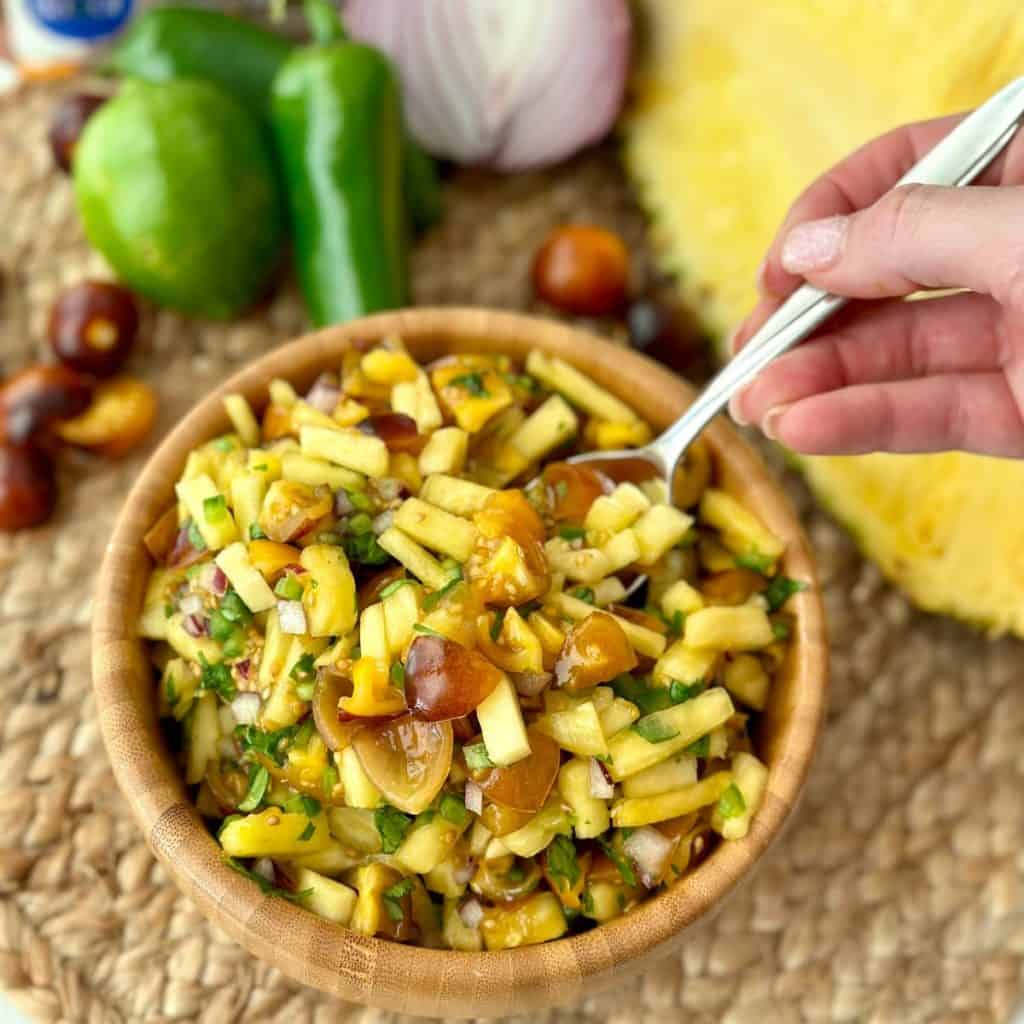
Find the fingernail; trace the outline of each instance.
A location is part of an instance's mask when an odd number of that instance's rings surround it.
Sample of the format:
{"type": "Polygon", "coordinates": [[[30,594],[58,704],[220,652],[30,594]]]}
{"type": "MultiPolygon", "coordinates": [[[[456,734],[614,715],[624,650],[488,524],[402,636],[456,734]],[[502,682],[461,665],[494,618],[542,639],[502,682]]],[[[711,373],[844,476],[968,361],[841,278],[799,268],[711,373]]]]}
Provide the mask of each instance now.
{"type": "Polygon", "coordinates": [[[834,216],[799,225],[791,230],[784,241],[781,256],[782,265],[790,273],[801,274],[826,268],[837,262],[844,244],[850,218],[843,216],[834,216]]]}
{"type": "Polygon", "coordinates": [[[772,440],[778,440],[777,431],[778,422],[791,406],[789,403],[771,407],[762,419],[761,428],[766,437],[772,440]]]}
{"type": "Polygon", "coordinates": [[[745,393],[745,389],[735,394],[730,400],[728,408],[730,416],[737,425],[744,427],[749,425],[749,420],[745,417],[740,408],[742,399],[745,393]]]}

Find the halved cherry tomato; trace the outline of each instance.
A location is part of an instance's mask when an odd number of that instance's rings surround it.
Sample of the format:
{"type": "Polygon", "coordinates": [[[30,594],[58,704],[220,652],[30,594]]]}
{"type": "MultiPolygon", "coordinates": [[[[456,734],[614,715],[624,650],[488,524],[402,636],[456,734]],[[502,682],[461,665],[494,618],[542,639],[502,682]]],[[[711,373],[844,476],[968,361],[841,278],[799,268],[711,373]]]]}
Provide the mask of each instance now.
{"type": "Polygon", "coordinates": [[[610,680],[636,666],[637,658],[621,625],[610,615],[596,611],[573,626],[567,634],[554,668],[556,685],[571,690],[585,689],[610,680]]]}
{"type": "Polygon", "coordinates": [[[560,748],[556,742],[533,727],[528,727],[527,731],[532,755],[509,766],[488,768],[472,773],[472,777],[490,800],[507,808],[535,813],[543,807],[557,776],[560,766],[560,748]]]}
{"type": "Polygon", "coordinates": [[[503,679],[503,672],[480,654],[445,637],[420,634],[411,645],[405,662],[405,692],[410,708],[426,721],[445,721],[464,717],[474,710],[503,679]]]}
{"type": "Polygon", "coordinates": [[[579,466],[564,462],[556,462],[548,465],[543,469],[542,478],[545,488],[548,508],[554,521],[567,521],[582,523],[594,500],[612,489],[606,477],[587,466],[579,466]]]}

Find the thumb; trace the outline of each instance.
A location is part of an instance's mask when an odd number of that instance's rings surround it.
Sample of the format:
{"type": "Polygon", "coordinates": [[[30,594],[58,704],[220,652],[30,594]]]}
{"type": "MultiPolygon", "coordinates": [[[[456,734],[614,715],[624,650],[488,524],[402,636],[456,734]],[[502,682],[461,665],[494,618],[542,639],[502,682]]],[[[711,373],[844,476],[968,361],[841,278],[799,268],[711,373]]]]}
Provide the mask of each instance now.
{"type": "Polygon", "coordinates": [[[804,276],[810,283],[841,295],[863,298],[902,296],[923,288],[964,288],[991,295],[1005,305],[1024,302],[1024,248],[1020,227],[1024,219],[1024,188],[950,188],[914,185],[896,188],[865,209],[850,215],[806,222],[791,229],[783,242],[781,261],[787,271],[804,276]]]}

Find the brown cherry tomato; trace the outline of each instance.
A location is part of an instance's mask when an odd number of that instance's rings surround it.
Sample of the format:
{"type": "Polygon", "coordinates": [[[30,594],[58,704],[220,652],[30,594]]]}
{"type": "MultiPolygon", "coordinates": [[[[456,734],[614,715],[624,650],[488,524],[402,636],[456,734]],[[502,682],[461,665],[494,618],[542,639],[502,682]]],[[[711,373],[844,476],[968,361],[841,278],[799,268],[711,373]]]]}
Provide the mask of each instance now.
{"type": "Polygon", "coordinates": [[[767,587],[767,582],[763,576],[748,569],[737,568],[712,575],[701,584],[701,590],[708,604],[722,606],[736,606],[744,603],[755,593],[759,593],[767,587]]]}
{"type": "Polygon", "coordinates": [[[613,314],[623,307],[626,301],[629,275],[629,254],[621,238],[607,230],[593,225],[569,224],[558,227],[550,233],[535,256],[532,271],[533,288],[540,297],[560,310],[578,315],[597,316],[613,314]]]}
{"type": "Polygon", "coordinates": [[[350,679],[329,670],[321,669],[318,673],[312,701],[313,716],[318,731],[326,744],[331,750],[338,751],[350,745],[353,737],[362,726],[361,722],[346,721],[342,722],[339,717],[339,703],[340,699],[351,695],[353,687],[350,679]]]}
{"type": "Polygon", "coordinates": [[[379,600],[380,592],[396,580],[405,578],[406,572],[403,566],[399,565],[374,574],[361,585],[358,592],[358,606],[361,610],[379,600]]]}
{"type": "Polygon", "coordinates": [[[622,627],[611,615],[595,611],[573,626],[567,634],[554,668],[556,685],[571,690],[585,689],[610,680],[636,666],[637,658],[622,627]]]}
{"type": "Polygon", "coordinates": [[[60,420],[67,420],[78,415],[89,406],[91,395],[90,384],[66,366],[41,364],[28,367],[9,378],[0,388],[0,439],[17,444],[26,443],[60,420]]]}
{"type": "Polygon", "coordinates": [[[35,446],[0,444],[0,530],[13,531],[37,525],[48,518],[56,502],[57,490],[54,466],[49,456],[35,446]]]}
{"type": "Polygon", "coordinates": [[[560,766],[560,749],[556,741],[530,726],[527,730],[531,752],[530,756],[508,766],[487,768],[471,773],[473,779],[481,788],[488,799],[509,809],[536,813],[543,807],[557,776],[560,766]]]}
{"type": "Polygon", "coordinates": [[[545,486],[548,506],[553,520],[582,523],[595,499],[611,490],[613,485],[601,474],[586,466],[579,466],[564,462],[557,462],[546,465],[541,476],[545,486]]]}
{"type": "Polygon", "coordinates": [[[519,489],[494,492],[474,516],[479,533],[467,571],[476,593],[485,604],[520,604],[538,597],[546,591],[549,583],[549,573],[543,547],[545,536],[544,526],[536,511],[519,489]],[[490,562],[511,539],[521,548],[524,571],[503,572],[490,562]]]}
{"type": "Polygon", "coordinates": [[[128,377],[118,377],[102,382],[98,387],[91,403],[81,415],[58,423],[56,429],[58,436],[68,443],[87,448],[107,457],[116,458],[128,453],[144,440],[153,426],[157,411],[157,397],[152,388],[143,381],[128,377]]]}
{"type": "Polygon", "coordinates": [[[486,802],[480,819],[484,825],[494,836],[501,837],[517,830],[525,825],[533,816],[533,812],[515,810],[493,802],[486,802]]]}
{"type": "Polygon", "coordinates": [[[416,421],[406,414],[389,412],[374,414],[360,421],[355,428],[364,434],[377,437],[384,441],[389,451],[419,454],[425,446],[428,440],[427,436],[419,434],[416,421]]]}
{"type": "Polygon", "coordinates": [[[56,301],[51,311],[48,328],[49,341],[57,358],[77,371],[103,377],[112,375],[120,369],[130,353],[139,327],[139,312],[134,296],[126,289],[110,282],[86,281],[67,290],[56,301]]]}
{"type": "Polygon", "coordinates": [[[210,554],[207,548],[198,549],[193,546],[189,525],[180,527],[166,556],[166,563],[168,567],[179,568],[186,568],[205,560],[210,554]]]}
{"type": "Polygon", "coordinates": [[[330,490],[325,486],[314,487],[295,481],[278,480],[271,483],[261,509],[259,524],[269,539],[279,543],[287,543],[311,532],[326,517],[330,515],[333,503],[330,490]]]}
{"type": "Polygon", "coordinates": [[[54,111],[48,135],[51,150],[56,164],[63,171],[70,172],[75,149],[86,124],[94,112],[106,102],[106,96],[86,93],[75,93],[62,99],[54,111]]]}
{"type": "Polygon", "coordinates": [[[409,649],[405,665],[405,691],[409,707],[426,721],[447,721],[464,717],[474,710],[495,688],[503,677],[502,671],[477,652],[441,636],[421,635],[415,638],[409,649]]]}

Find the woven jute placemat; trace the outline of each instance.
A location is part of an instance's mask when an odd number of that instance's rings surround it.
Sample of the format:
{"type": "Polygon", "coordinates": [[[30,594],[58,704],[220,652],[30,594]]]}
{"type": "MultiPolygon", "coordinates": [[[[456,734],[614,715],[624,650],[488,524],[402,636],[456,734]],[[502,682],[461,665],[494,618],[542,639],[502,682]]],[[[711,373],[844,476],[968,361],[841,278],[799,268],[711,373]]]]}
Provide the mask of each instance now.
{"type": "MultiPolygon", "coordinates": [[[[786,477],[820,557],[833,643],[831,707],[817,762],[796,819],[750,883],[674,957],[634,982],[532,1020],[613,1024],[683,1020],[691,1024],[1005,1022],[1024,990],[1024,651],[1018,641],[990,642],[955,623],[917,614],[859,556],[850,539],[810,502],[798,478],[786,477]]],[[[337,1022],[385,1022],[393,1016],[340,1003],[303,988],[254,959],[213,927],[171,885],[142,841],[116,788],[100,741],[89,684],[88,627],[95,573],[116,513],[149,448],[115,464],[72,453],[63,460],[57,517],[43,529],[0,538],[0,985],[27,1015],[40,1021],[337,1022]]],[[[639,254],[637,274],[648,274],[641,221],[611,150],[585,157],[551,173],[503,179],[464,174],[448,187],[448,218],[415,252],[415,299],[529,309],[527,270],[530,255],[548,226],[571,217],[616,226],[639,254]]],[[[67,179],[55,173],[43,138],[57,89],[38,86],[0,101],[0,366],[7,372],[41,355],[45,315],[58,289],[104,269],[82,240],[67,179]]],[[[150,309],[132,368],[158,388],[162,405],[155,441],[205,389],[241,364],[305,329],[295,288],[285,281],[272,303],[236,324],[213,325],[150,309]]]]}

